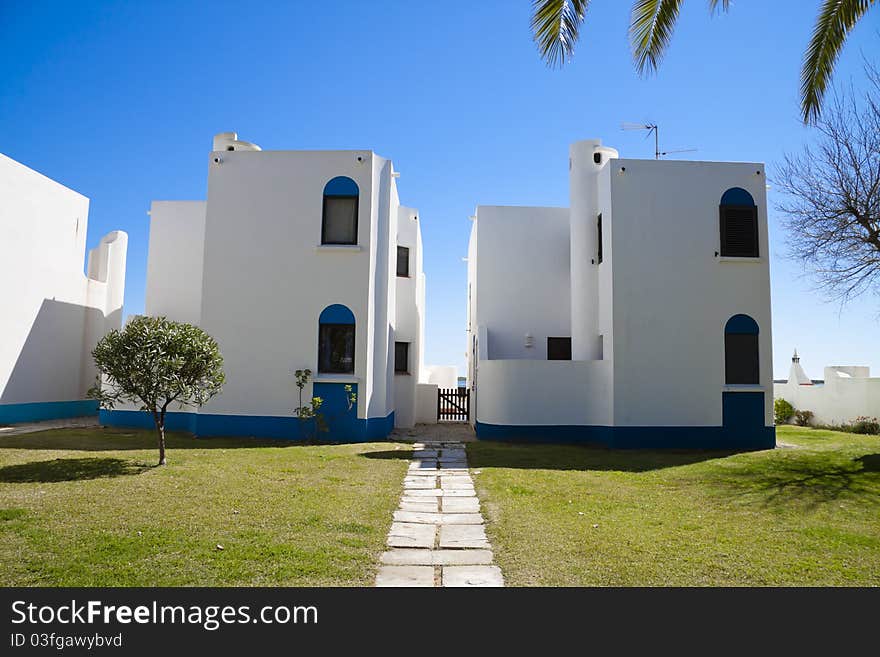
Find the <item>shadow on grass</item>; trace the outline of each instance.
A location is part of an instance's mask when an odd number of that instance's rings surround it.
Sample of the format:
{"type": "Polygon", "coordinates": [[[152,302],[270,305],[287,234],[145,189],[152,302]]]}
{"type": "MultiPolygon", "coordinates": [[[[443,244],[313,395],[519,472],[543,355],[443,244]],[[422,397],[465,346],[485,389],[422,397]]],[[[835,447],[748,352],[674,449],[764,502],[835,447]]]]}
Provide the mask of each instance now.
{"type": "MultiPolygon", "coordinates": [[[[87,428],[64,428],[7,436],[0,435],[0,449],[68,450],[85,451],[157,450],[157,439],[155,431],[147,430],[101,427],[89,427],[87,428]]],[[[168,450],[194,449],[231,449],[273,447],[279,448],[312,445],[327,445],[335,443],[311,443],[300,440],[253,438],[246,437],[224,438],[219,437],[197,438],[189,434],[177,432],[169,432],[165,437],[168,450]]]]}
{"type": "Polygon", "coordinates": [[[864,471],[867,472],[880,472],[880,453],[875,453],[873,454],[867,454],[862,456],[855,460],[861,463],[864,471]]]}
{"type": "Polygon", "coordinates": [[[781,459],[771,459],[736,470],[727,471],[718,481],[725,496],[733,495],[748,503],[756,502],[766,507],[778,507],[795,506],[810,510],[829,503],[847,500],[857,500],[862,503],[880,506],[880,479],[873,473],[880,472],[880,454],[869,454],[842,461],[835,452],[822,452],[781,459]]]}
{"type": "Polygon", "coordinates": [[[9,483],[46,483],[106,478],[139,474],[152,467],[123,459],[111,458],[76,458],[74,459],[58,459],[5,466],[0,468],[0,482],[9,483]]]}
{"type": "MultiPolygon", "coordinates": [[[[499,443],[484,441],[465,444],[470,468],[494,468],[595,471],[643,472],[698,463],[727,457],[738,452],[715,450],[618,450],[590,445],[563,445],[520,443],[499,443]]],[[[411,459],[411,452],[406,450],[363,453],[362,457],[378,459],[411,459]]]]}

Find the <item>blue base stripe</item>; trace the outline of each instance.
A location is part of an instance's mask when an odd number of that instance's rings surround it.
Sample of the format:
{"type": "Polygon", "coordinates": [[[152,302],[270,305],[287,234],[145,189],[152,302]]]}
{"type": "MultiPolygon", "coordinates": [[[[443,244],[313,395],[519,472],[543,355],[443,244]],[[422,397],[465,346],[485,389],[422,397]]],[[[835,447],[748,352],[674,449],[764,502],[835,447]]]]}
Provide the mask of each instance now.
{"type": "Polygon", "coordinates": [[[0,424],[10,424],[42,421],[56,419],[89,416],[95,416],[98,412],[98,405],[96,400],[78,400],[76,401],[39,402],[10,404],[0,404],[0,424]]]}
{"type": "Polygon", "coordinates": [[[483,440],[547,443],[573,443],[600,444],[611,448],[630,449],[716,449],[749,450],[771,449],[775,447],[775,427],[759,427],[746,429],[715,426],[695,427],[667,427],[551,426],[501,425],[476,422],[475,429],[477,438],[483,440]]]}
{"type": "MultiPolygon", "coordinates": [[[[319,441],[353,443],[384,439],[394,427],[394,412],[383,418],[353,419],[330,424],[330,431],[315,433],[312,423],[304,423],[294,416],[261,416],[168,412],[166,416],[166,429],[170,431],[184,431],[192,433],[199,437],[248,437],[281,439],[297,441],[315,439],[319,441]]],[[[100,410],[98,419],[102,425],[154,429],[153,417],[148,413],[141,411],[113,410],[100,410]]]]}

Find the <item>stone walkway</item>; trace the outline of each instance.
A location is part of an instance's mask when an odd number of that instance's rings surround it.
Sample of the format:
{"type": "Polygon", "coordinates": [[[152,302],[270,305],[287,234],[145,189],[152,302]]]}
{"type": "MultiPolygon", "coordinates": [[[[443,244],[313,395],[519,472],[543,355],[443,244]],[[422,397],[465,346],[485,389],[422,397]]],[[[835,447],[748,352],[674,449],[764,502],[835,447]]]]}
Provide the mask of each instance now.
{"type": "Polygon", "coordinates": [[[468,468],[464,446],[461,441],[438,441],[415,442],[412,461],[404,481],[404,491],[387,539],[388,550],[383,554],[375,585],[380,587],[487,586],[504,586],[500,568],[493,564],[493,555],[485,531],[479,503],[468,468]]]}

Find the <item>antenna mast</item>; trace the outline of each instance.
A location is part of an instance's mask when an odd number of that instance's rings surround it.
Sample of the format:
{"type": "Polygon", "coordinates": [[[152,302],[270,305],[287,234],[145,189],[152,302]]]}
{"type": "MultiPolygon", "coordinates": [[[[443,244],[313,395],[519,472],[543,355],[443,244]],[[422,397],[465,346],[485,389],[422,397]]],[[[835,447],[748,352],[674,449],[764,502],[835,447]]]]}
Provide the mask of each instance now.
{"type": "Polygon", "coordinates": [[[655,139],[655,159],[660,159],[661,153],[659,149],[659,126],[655,123],[635,124],[637,123],[624,123],[620,126],[625,130],[647,130],[647,137],[653,132],[655,139]]]}
{"type": "Polygon", "coordinates": [[[624,130],[647,130],[646,139],[653,132],[655,140],[655,159],[659,160],[663,156],[674,153],[694,152],[698,149],[692,148],[660,151],[659,146],[659,128],[658,124],[654,123],[636,124],[638,123],[623,123],[620,127],[624,130]]]}

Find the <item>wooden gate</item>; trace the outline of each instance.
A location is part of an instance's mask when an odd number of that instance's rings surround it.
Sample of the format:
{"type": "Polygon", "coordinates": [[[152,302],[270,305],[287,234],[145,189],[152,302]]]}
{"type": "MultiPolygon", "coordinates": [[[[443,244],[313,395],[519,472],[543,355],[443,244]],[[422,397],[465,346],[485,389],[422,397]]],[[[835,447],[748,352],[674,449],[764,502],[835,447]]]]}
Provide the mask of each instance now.
{"type": "Polygon", "coordinates": [[[438,422],[448,421],[459,422],[465,422],[469,421],[470,415],[470,390],[464,387],[444,389],[438,389],[438,395],[437,416],[438,422]]]}

